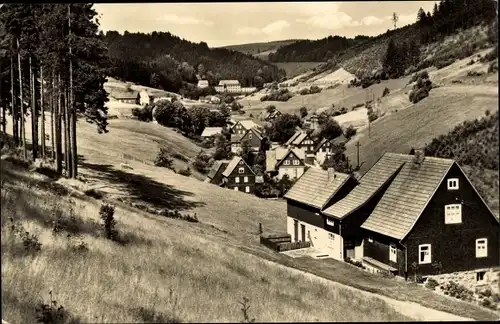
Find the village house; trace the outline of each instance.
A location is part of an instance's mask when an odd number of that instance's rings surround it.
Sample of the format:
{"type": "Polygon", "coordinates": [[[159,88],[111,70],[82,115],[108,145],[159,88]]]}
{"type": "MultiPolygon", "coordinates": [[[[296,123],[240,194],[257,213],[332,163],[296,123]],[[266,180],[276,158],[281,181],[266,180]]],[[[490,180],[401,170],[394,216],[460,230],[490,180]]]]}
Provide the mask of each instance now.
{"type": "Polygon", "coordinates": [[[336,138],[329,140],[323,139],[315,146],[314,150],[310,155],[312,155],[314,159],[313,163],[317,163],[318,165],[322,165],[326,160],[328,156],[333,152],[334,146],[344,144],[348,141],[347,140],[344,135],[341,135],[336,138]]]}
{"type": "Polygon", "coordinates": [[[309,241],[314,248],[338,260],[343,260],[343,241],[339,229],[340,223],[324,216],[322,211],[346,196],[358,183],[353,176],[335,171],[331,168],[327,170],[317,167],[310,167],[298,180],[290,190],[284,196],[287,202],[287,233],[291,235],[291,240],[295,242],[302,241],[309,241]]]}
{"type": "Polygon", "coordinates": [[[209,84],[208,80],[199,80],[197,84],[197,87],[201,88],[205,88],[209,87],[209,84]]]}
{"type": "Polygon", "coordinates": [[[205,127],[201,135],[202,138],[206,138],[210,137],[215,136],[222,133],[223,129],[222,127],[205,127]]]}
{"type": "Polygon", "coordinates": [[[278,148],[266,151],[266,172],[272,176],[276,176],[277,179],[281,179],[285,174],[291,179],[295,179],[300,178],[303,174],[305,170],[305,155],[303,149],[293,148],[284,148],[278,147],[278,148]]]}
{"type": "Polygon", "coordinates": [[[247,142],[250,147],[251,151],[257,152],[261,150],[264,143],[264,136],[261,131],[260,128],[254,127],[249,130],[241,137],[240,141],[241,145],[243,142],[247,142]]]}
{"type": "Polygon", "coordinates": [[[145,89],[146,90],[142,90],[139,94],[139,103],[141,106],[150,105],[162,100],[167,100],[171,102],[172,98],[160,93],[156,93],[149,91],[145,89]]]}
{"type": "MultiPolygon", "coordinates": [[[[294,135],[288,140],[285,144],[286,147],[302,149],[305,153],[306,158],[307,157],[311,157],[311,154],[313,154],[315,149],[316,143],[311,136],[307,134],[307,132],[299,128],[298,128],[294,135]]],[[[312,155],[313,158],[314,156],[315,155],[312,155]]]]}
{"type": "Polygon", "coordinates": [[[314,113],[310,115],[305,117],[304,122],[305,126],[306,126],[310,129],[316,130],[315,129],[319,128],[319,115],[316,113],[314,113]]]}
{"type": "Polygon", "coordinates": [[[124,103],[135,104],[139,104],[140,100],[140,96],[138,91],[132,90],[128,91],[112,91],[109,95],[109,97],[113,100],[124,103]]]}
{"type": "MultiPolygon", "coordinates": [[[[417,272],[421,276],[475,270],[481,270],[500,266],[500,230],[499,221],[477,191],[461,168],[454,160],[429,157],[424,157],[422,152],[417,151],[415,156],[409,155],[386,153],[376,165],[384,166],[389,164],[397,170],[388,184],[380,187],[381,196],[366,220],[360,225],[364,233],[362,260],[365,264],[403,276],[417,272]]],[[[329,210],[330,214],[342,215],[341,208],[329,210]]]]}
{"type": "Polygon", "coordinates": [[[235,191],[239,191],[247,193],[254,193],[256,180],[256,174],[241,157],[236,156],[230,161],[225,160],[216,162],[210,171],[205,181],[206,182],[222,186],[235,191]]]}
{"type": "Polygon", "coordinates": [[[264,116],[264,120],[269,122],[283,114],[278,110],[274,110],[273,112],[266,112],[266,114],[264,116]]]}
{"type": "Polygon", "coordinates": [[[230,138],[231,144],[231,152],[235,154],[237,154],[240,152],[241,148],[241,139],[243,135],[239,134],[231,134],[231,140],[230,138]]]}
{"type": "Polygon", "coordinates": [[[215,87],[215,90],[220,93],[222,92],[233,93],[241,93],[242,91],[240,83],[238,80],[221,80],[218,85],[218,86],[215,87]]]}
{"type": "Polygon", "coordinates": [[[260,126],[251,120],[242,120],[238,121],[232,120],[231,121],[233,124],[232,128],[231,126],[232,133],[242,135],[246,134],[246,132],[253,128],[257,128],[260,126]]]}

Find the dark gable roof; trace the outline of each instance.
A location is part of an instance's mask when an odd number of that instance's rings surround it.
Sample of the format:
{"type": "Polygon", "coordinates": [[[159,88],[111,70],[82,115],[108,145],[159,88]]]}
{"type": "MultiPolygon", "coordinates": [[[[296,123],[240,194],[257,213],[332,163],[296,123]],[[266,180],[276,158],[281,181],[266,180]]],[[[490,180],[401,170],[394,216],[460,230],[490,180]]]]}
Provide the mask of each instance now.
{"type": "Polygon", "coordinates": [[[237,156],[235,156],[230,162],[223,173],[221,174],[225,177],[227,177],[231,175],[234,170],[239,164],[240,161],[242,161],[248,168],[251,172],[255,174],[251,168],[246,163],[241,157],[237,156]]]}
{"type": "Polygon", "coordinates": [[[289,139],[285,144],[286,146],[291,145],[291,144],[303,131],[301,129],[297,129],[296,131],[289,139]]]}
{"type": "MultiPolygon", "coordinates": [[[[400,154],[401,157],[406,157],[407,161],[403,167],[399,172],[371,214],[361,227],[399,240],[404,239],[412,229],[448,173],[451,167],[455,164],[460,168],[453,160],[430,157],[426,157],[420,165],[415,164],[412,160],[413,156],[400,154]]],[[[461,171],[467,179],[465,172],[461,171]]],[[[494,214],[489,210],[492,215],[494,214]]]]}
{"type": "Polygon", "coordinates": [[[345,197],[325,210],[324,212],[326,215],[342,219],[357,209],[363,206],[370,198],[374,196],[387,181],[401,168],[408,159],[405,155],[386,153],[376,163],[360,180],[360,184],[357,186],[345,197]]]}
{"type": "Polygon", "coordinates": [[[305,158],[305,154],[304,150],[300,149],[294,149],[290,148],[284,156],[280,159],[278,160],[277,158],[277,163],[275,167],[278,168],[288,156],[293,155],[295,155],[296,158],[303,162],[304,162],[305,158]]]}
{"type": "Polygon", "coordinates": [[[350,176],[346,174],[338,172],[335,172],[335,177],[329,181],[328,176],[328,171],[318,167],[311,167],[300,177],[290,190],[285,194],[284,198],[296,201],[317,208],[321,210],[341,187],[346,183],[350,176]]]}
{"type": "Polygon", "coordinates": [[[329,142],[336,145],[344,143],[344,145],[347,141],[347,140],[343,134],[333,139],[329,140],[323,138],[316,146],[314,150],[314,154],[315,153],[320,149],[322,148],[325,143],[329,142]]]}
{"type": "Polygon", "coordinates": [[[239,143],[241,141],[242,137],[242,135],[240,134],[231,134],[231,143],[239,143]]]}
{"type": "Polygon", "coordinates": [[[262,132],[257,128],[252,128],[246,132],[241,138],[242,141],[243,139],[243,138],[247,137],[247,135],[251,132],[260,140],[264,139],[263,138],[262,132]]]}
{"type": "Polygon", "coordinates": [[[206,182],[210,182],[216,175],[227,167],[230,161],[226,160],[219,160],[221,161],[216,161],[213,166],[209,172],[205,181],[206,182]]]}

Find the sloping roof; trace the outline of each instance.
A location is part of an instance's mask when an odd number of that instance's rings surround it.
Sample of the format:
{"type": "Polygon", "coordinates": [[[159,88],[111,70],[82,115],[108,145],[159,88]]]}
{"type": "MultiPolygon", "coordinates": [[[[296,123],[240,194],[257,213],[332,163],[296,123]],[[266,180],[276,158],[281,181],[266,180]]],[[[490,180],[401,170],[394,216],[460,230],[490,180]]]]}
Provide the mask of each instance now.
{"type": "Polygon", "coordinates": [[[201,137],[207,137],[212,136],[218,134],[220,134],[222,131],[222,127],[206,127],[203,131],[201,135],[201,137]]]}
{"type": "Polygon", "coordinates": [[[362,228],[401,240],[406,236],[416,222],[438,187],[441,183],[451,167],[455,162],[450,159],[446,159],[430,157],[426,157],[420,165],[416,164],[411,159],[415,156],[390,153],[385,154],[408,160],[403,167],[384,194],[371,214],[363,224],[362,228]]]}
{"type": "Polygon", "coordinates": [[[286,146],[291,145],[294,140],[304,132],[300,129],[298,129],[289,139],[285,144],[286,146]]]}
{"type": "Polygon", "coordinates": [[[216,161],[213,166],[209,172],[205,181],[206,182],[210,182],[217,174],[219,172],[227,167],[230,161],[226,160],[219,160],[221,161],[216,161]]]}
{"type": "Polygon", "coordinates": [[[225,177],[228,177],[234,170],[238,165],[240,161],[244,161],[243,162],[252,172],[253,174],[253,171],[240,156],[235,156],[230,162],[223,173],[221,174],[225,177]]]}
{"type": "Polygon", "coordinates": [[[228,85],[240,85],[239,81],[237,80],[220,80],[219,85],[219,86],[228,85]]]}
{"type": "Polygon", "coordinates": [[[293,145],[297,145],[301,144],[302,141],[307,137],[307,133],[305,132],[301,132],[292,142],[291,144],[293,145]]]}
{"type": "Polygon", "coordinates": [[[258,127],[258,125],[254,122],[251,120],[239,120],[241,121],[237,121],[234,125],[238,124],[239,122],[246,130],[250,130],[251,128],[258,127]]]}
{"type": "Polygon", "coordinates": [[[301,149],[292,149],[280,147],[271,150],[266,151],[266,171],[270,172],[275,170],[283,160],[291,153],[295,154],[299,159],[304,160],[305,158],[305,152],[301,149]]]}
{"type": "Polygon", "coordinates": [[[346,143],[347,141],[347,139],[343,134],[331,140],[328,140],[324,138],[317,144],[314,150],[315,153],[327,142],[329,141],[330,143],[338,145],[339,144],[346,143]]]}
{"type": "Polygon", "coordinates": [[[239,143],[241,141],[242,135],[240,134],[231,134],[231,143],[239,143]]]}
{"type": "Polygon", "coordinates": [[[256,128],[252,128],[248,131],[252,131],[261,141],[263,138],[262,132],[259,129],[255,127],[256,128]]]}
{"type": "Polygon", "coordinates": [[[340,189],[350,176],[346,174],[338,172],[335,172],[335,177],[329,181],[328,176],[328,171],[318,167],[311,167],[302,175],[290,190],[285,194],[284,198],[293,200],[315,207],[321,210],[331,197],[340,189]]]}
{"type": "Polygon", "coordinates": [[[208,80],[199,80],[198,83],[198,85],[209,85],[208,80]]]}
{"type": "Polygon", "coordinates": [[[377,193],[380,189],[404,164],[408,160],[407,156],[385,153],[375,164],[360,180],[360,184],[357,186],[345,197],[325,210],[324,213],[330,216],[339,218],[343,218],[366,203],[373,195],[377,193]]]}
{"type": "Polygon", "coordinates": [[[278,116],[282,114],[279,110],[274,110],[276,111],[266,113],[265,118],[266,119],[273,118],[278,116]]]}

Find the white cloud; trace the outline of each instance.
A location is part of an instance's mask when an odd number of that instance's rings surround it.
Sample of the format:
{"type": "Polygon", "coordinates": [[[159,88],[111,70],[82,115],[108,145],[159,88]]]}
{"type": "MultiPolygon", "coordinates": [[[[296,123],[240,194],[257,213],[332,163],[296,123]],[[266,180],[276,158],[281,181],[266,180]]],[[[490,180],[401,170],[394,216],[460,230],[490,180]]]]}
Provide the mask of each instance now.
{"type": "Polygon", "coordinates": [[[290,27],[290,23],[284,20],[280,20],[271,23],[262,28],[252,27],[247,26],[241,27],[237,30],[237,34],[244,35],[258,35],[262,34],[271,35],[279,34],[283,29],[290,27]]]}
{"type": "Polygon", "coordinates": [[[379,25],[383,23],[384,21],[383,19],[373,16],[366,16],[361,19],[361,24],[367,26],[379,25]]]}
{"type": "Polygon", "coordinates": [[[174,24],[187,25],[205,25],[209,26],[214,24],[210,21],[206,21],[191,17],[185,16],[180,16],[173,14],[167,14],[163,16],[158,20],[174,24]]]}
{"type": "Polygon", "coordinates": [[[328,12],[319,13],[304,19],[302,18],[297,19],[297,22],[311,25],[315,27],[333,30],[342,28],[347,27],[359,26],[359,22],[353,20],[350,16],[343,12],[339,12],[336,7],[332,7],[332,9],[336,9],[328,12]]]}
{"type": "Polygon", "coordinates": [[[284,29],[288,27],[290,27],[290,23],[284,20],[280,20],[269,24],[263,28],[262,27],[262,32],[269,35],[281,32],[284,29]]]}

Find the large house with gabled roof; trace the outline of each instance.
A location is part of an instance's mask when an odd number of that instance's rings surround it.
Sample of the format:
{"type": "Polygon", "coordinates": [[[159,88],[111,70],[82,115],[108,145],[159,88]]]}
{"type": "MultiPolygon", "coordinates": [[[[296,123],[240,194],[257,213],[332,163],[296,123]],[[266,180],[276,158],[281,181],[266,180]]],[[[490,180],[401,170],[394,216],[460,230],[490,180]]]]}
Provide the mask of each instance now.
{"type": "Polygon", "coordinates": [[[274,176],[279,180],[286,174],[291,179],[295,179],[300,178],[303,174],[305,170],[306,166],[305,161],[305,155],[303,150],[295,148],[285,148],[280,147],[266,151],[266,171],[269,175],[274,176]]]}
{"type": "Polygon", "coordinates": [[[318,167],[310,167],[298,180],[290,190],[284,196],[287,202],[287,233],[291,235],[292,241],[309,241],[315,249],[323,251],[333,258],[343,261],[343,241],[341,235],[338,230],[340,223],[325,217],[322,211],[346,196],[358,183],[354,176],[334,171],[331,167],[328,171],[318,167]]]}
{"type": "Polygon", "coordinates": [[[361,260],[365,266],[374,271],[388,271],[403,277],[416,271],[422,276],[463,271],[479,271],[500,266],[500,232],[499,219],[486,204],[455,160],[430,157],[425,157],[417,151],[417,155],[386,153],[354,184],[341,186],[340,193],[335,194],[336,199],[326,204],[314,201],[332,192],[332,188],[326,189],[318,168],[310,168],[286,194],[288,212],[287,229],[295,240],[307,240],[329,252],[331,257],[341,260],[347,258],[361,260]],[[325,249],[325,243],[314,242],[315,237],[305,233],[321,233],[337,243],[325,241],[329,249],[325,249]]]}
{"type": "Polygon", "coordinates": [[[256,180],[256,174],[246,162],[240,156],[235,156],[232,160],[228,161],[228,160],[217,161],[210,171],[205,181],[205,182],[214,184],[225,187],[232,190],[248,193],[254,193],[256,180]]]}

